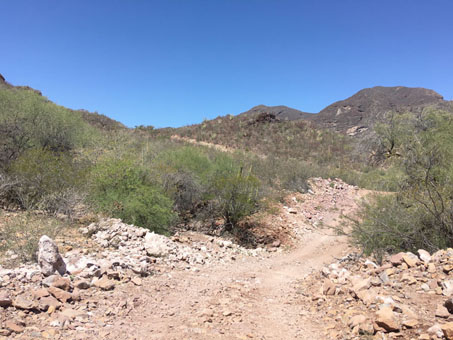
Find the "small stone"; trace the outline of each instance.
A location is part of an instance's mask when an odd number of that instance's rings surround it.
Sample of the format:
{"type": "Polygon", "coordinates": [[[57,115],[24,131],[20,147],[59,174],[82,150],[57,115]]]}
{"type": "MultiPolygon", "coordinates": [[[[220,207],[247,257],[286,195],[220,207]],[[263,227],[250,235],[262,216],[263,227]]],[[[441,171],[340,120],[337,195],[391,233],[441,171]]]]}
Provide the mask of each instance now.
{"type": "Polygon", "coordinates": [[[348,323],[348,325],[351,329],[354,328],[359,325],[367,321],[367,317],[363,315],[356,315],[352,317],[351,317],[348,323]]]}
{"type": "Polygon", "coordinates": [[[5,327],[9,330],[16,333],[21,333],[24,331],[24,327],[13,321],[9,320],[8,319],[5,323],[5,327]]]}
{"type": "Polygon", "coordinates": [[[429,252],[425,250],[421,249],[418,250],[419,257],[423,262],[428,263],[431,261],[431,256],[429,252]]]}
{"type": "Polygon", "coordinates": [[[441,326],[439,324],[435,324],[427,330],[428,334],[430,334],[439,338],[442,338],[443,336],[443,332],[441,326]]]}
{"type": "Polygon", "coordinates": [[[4,290],[0,291],[0,307],[6,308],[12,305],[12,301],[8,292],[4,290]]]}
{"type": "Polygon", "coordinates": [[[379,274],[379,278],[382,282],[382,283],[386,284],[390,282],[389,278],[386,272],[384,271],[379,274]]]}
{"type": "Polygon", "coordinates": [[[418,257],[412,253],[408,252],[408,253],[403,254],[403,259],[405,263],[406,263],[409,268],[414,267],[418,264],[418,257]]]}
{"type": "Polygon", "coordinates": [[[75,319],[76,317],[85,316],[85,313],[82,311],[77,310],[70,308],[65,308],[58,314],[60,315],[67,318],[71,319],[75,319]]]}
{"type": "Polygon", "coordinates": [[[399,326],[395,316],[391,308],[392,307],[384,306],[377,312],[376,313],[376,318],[375,322],[380,329],[381,327],[384,331],[389,332],[391,332],[398,331],[400,327],[399,326]]]}
{"type": "Polygon", "coordinates": [[[403,262],[403,254],[405,253],[399,253],[391,256],[389,260],[390,261],[392,265],[397,266],[402,264],[403,262]]]}
{"type": "Polygon", "coordinates": [[[79,288],[77,289],[85,290],[89,288],[90,288],[90,282],[89,282],[86,280],[78,280],[74,282],[74,287],[79,288]]]}
{"type": "Polygon", "coordinates": [[[326,280],[323,285],[322,287],[322,291],[324,295],[334,295],[336,290],[336,286],[330,280],[326,280]]]}
{"type": "Polygon", "coordinates": [[[56,307],[52,305],[50,305],[47,310],[47,313],[50,314],[54,313],[56,309],[56,307]]]}
{"type": "Polygon", "coordinates": [[[407,328],[415,328],[419,323],[417,319],[410,319],[408,320],[404,320],[401,324],[407,328]]]}
{"type": "Polygon", "coordinates": [[[353,281],[353,286],[352,290],[356,295],[358,291],[369,289],[371,285],[371,277],[370,277],[366,279],[358,278],[354,280],[353,281]]]}
{"type": "Polygon", "coordinates": [[[443,272],[447,274],[451,271],[453,270],[453,265],[444,265],[442,268],[443,272]]]}
{"type": "Polygon", "coordinates": [[[55,309],[59,308],[61,305],[61,304],[56,298],[52,296],[47,296],[49,297],[44,297],[39,300],[39,309],[43,311],[48,311],[51,306],[55,309]]]}
{"type": "Polygon", "coordinates": [[[442,281],[442,294],[446,296],[450,296],[453,295],[453,280],[449,279],[451,280],[448,280],[442,281]]]}
{"type": "Polygon", "coordinates": [[[444,304],[444,305],[451,314],[453,314],[453,299],[451,298],[447,300],[446,300],[444,304]]]}
{"type": "Polygon", "coordinates": [[[446,339],[449,340],[453,340],[453,322],[449,322],[440,326],[446,339]]]}
{"type": "Polygon", "coordinates": [[[50,294],[47,289],[43,288],[42,289],[38,289],[33,291],[32,293],[35,298],[40,299],[40,298],[49,296],[50,294]]]}
{"type": "Polygon", "coordinates": [[[102,278],[98,280],[93,283],[94,286],[99,288],[103,290],[110,290],[114,289],[115,285],[115,283],[111,280],[109,280],[107,276],[103,276],[102,278]]]}
{"type": "Polygon", "coordinates": [[[30,310],[37,309],[37,305],[33,300],[28,297],[24,295],[20,295],[16,297],[13,302],[13,306],[19,309],[28,310],[30,310]]]}
{"type": "Polygon", "coordinates": [[[81,297],[80,292],[78,289],[74,289],[72,293],[71,292],[72,301],[81,301],[81,297]]]}
{"type": "Polygon", "coordinates": [[[448,318],[450,315],[450,314],[447,308],[441,305],[438,305],[435,314],[436,317],[444,318],[448,318]]]}
{"type": "Polygon", "coordinates": [[[429,263],[428,266],[427,270],[429,274],[430,273],[436,273],[436,267],[433,263],[429,263]]]}
{"type": "Polygon", "coordinates": [[[430,289],[429,285],[425,283],[423,283],[420,287],[423,291],[428,292],[430,289]]]}
{"type": "Polygon", "coordinates": [[[50,287],[48,290],[50,294],[54,296],[55,298],[64,303],[65,303],[70,300],[71,300],[72,297],[70,293],[61,289],[54,287],[50,287]]]}
{"type": "Polygon", "coordinates": [[[141,278],[137,277],[133,277],[131,280],[132,283],[137,286],[141,286],[142,285],[142,281],[141,278]]]}
{"type": "Polygon", "coordinates": [[[71,283],[70,279],[62,277],[58,277],[55,281],[52,282],[52,286],[66,291],[69,291],[71,287],[71,283]]]}

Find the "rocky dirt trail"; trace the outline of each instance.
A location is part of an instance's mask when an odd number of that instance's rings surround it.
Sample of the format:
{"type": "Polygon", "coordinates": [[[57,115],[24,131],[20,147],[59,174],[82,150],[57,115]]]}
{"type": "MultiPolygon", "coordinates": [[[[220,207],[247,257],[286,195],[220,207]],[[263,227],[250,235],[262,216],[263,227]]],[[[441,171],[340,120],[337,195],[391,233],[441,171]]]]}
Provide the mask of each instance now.
{"type": "Polygon", "coordinates": [[[357,208],[356,202],[366,193],[342,184],[337,188],[323,185],[315,186],[315,191],[305,197],[293,198],[291,206],[284,210],[283,215],[290,219],[286,223],[305,230],[300,233],[295,248],[259,258],[242,257],[229,264],[211,266],[196,272],[183,272],[173,273],[148,280],[141,289],[136,289],[135,294],[140,297],[140,305],[129,314],[126,320],[119,320],[120,326],[116,325],[101,335],[107,338],[142,339],[325,339],[317,320],[311,317],[306,306],[298,298],[301,292],[299,282],[312,273],[318,271],[325,265],[346,254],[348,247],[346,238],[337,236],[329,227],[338,225],[341,221],[341,214],[352,214],[357,208]],[[323,227],[314,227],[310,224],[315,224],[323,220],[323,227]]]}
{"type": "Polygon", "coordinates": [[[265,225],[283,235],[282,239],[292,238],[292,247],[278,241],[266,249],[247,250],[224,240],[195,233],[180,234],[171,239],[148,233],[141,229],[126,225],[117,220],[108,220],[81,230],[101,249],[73,250],[63,255],[71,275],[64,278],[54,275],[43,278],[31,269],[21,269],[24,273],[3,270],[0,276],[3,280],[0,299],[2,303],[0,337],[23,339],[49,338],[56,339],[271,339],[326,339],[323,327],[304,299],[307,294],[300,283],[319,272],[324,266],[349,253],[347,239],[336,235],[331,228],[342,225],[342,216],[354,214],[358,202],[367,192],[338,181],[314,179],[310,193],[290,195],[278,213],[267,218],[265,225]],[[41,307],[43,301],[47,301],[48,306],[41,307]],[[34,292],[31,298],[26,291],[34,292]]]}
{"type": "Polygon", "coordinates": [[[180,272],[173,275],[166,275],[146,281],[142,290],[138,289],[133,293],[140,297],[140,306],[132,312],[120,327],[114,327],[103,335],[112,339],[119,336],[129,339],[321,339],[318,324],[306,317],[304,306],[297,302],[298,281],[343,253],[346,247],[344,242],[333,236],[314,234],[309,237],[305,246],[289,253],[265,259],[251,259],[226,265],[218,265],[196,273],[180,272]]]}

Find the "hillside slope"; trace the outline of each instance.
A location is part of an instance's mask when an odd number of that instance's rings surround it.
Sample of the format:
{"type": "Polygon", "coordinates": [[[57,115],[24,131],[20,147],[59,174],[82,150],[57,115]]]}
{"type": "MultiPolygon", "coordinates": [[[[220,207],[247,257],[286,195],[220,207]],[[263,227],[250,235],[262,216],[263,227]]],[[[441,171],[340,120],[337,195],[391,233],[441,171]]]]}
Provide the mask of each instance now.
{"type": "MultiPolygon", "coordinates": [[[[64,108],[66,110],[70,111],[74,114],[81,115],[84,120],[91,125],[99,129],[109,131],[121,129],[126,129],[126,127],[121,123],[102,114],[90,112],[86,110],[75,110],[64,108]]],[[[0,74],[0,90],[10,90],[24,91],[31,92],[38,95],[42,97],[49,102],[43,95],[41,91],[34,89],[28,86],[15,86],[8,82],[2,74],[0,74]]]]}

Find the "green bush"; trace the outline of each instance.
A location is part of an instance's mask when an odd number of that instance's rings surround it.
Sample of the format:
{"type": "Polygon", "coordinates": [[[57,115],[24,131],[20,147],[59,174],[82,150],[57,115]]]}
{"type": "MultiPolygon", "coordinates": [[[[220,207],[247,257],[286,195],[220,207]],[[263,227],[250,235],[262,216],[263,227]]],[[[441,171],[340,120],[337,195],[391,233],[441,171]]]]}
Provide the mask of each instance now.
{"type": "Polygon", "coordinates": [[[9,199],[17,203],[23,208],[28,210],[39,209],[54,213],[63,213],[70,215],[77,203],[80,203],[82,194],[78,187],[83,183],[84,177],[84,169],[80,164],[76,164],[70,156],[62,153],[58,154],[50,151],[39,149],[29,149],[13,162],[8,170],[10,176],[14,178],[15,184],[9,188],[9,199]]]}
{"type": "Polygon", "coordinates": [[[108,159],[98,164],[94,169],[91,176],[91,187],[89,199],[94,206],[100,211],[115,217],[121,218],[124,222],[138,225],[160,233],[166,233],[175,216],[172,210],[173,203],[151,179],[147,171],[132,161],[128,160],[124,160],[108,159]]]}
{"type": "Polygon", "coordinates": [[[225,220],[226,230],[230,231],[237,226],[239,221],[243,218],[251,214],[256,210],[259,199],[259,182],[256,177],[251,174],[251,171],[244,171],[243,168],[237,169],[234,166],[229,168],[223,168],[218,170],[213,179],[213,191],[218,211],[225,220]]]}
{"type": "Polygon", "coordinates": [[[213,170],[213,162],[202,149],[190,146],[185,146],[175,149],[167,150],[156,157],[153,161],[151,166],[161,179],[164,188],[167,195],[173,199],[175,205],[175,209],[180,212],[192,210],[206,198],[209,177],[213,170]]]}
{"type": "MultiPolygon", "coordinates": [[[[394,195],[384,196],[364,205],[360,218],[355,224],[353,230],[353,236],[357,243],[363,246],[366,253],[373,253],[379,257],[386,251],[390,252],[404,250],[414,251],[421,248],[431,251],[441,248],[453,246],[453,118],[450,113],[438,112],[427,112],[417,117],[412,117],[410,121],[403,121],[407,132],[404,137],[400,136],[395,144],[387,144],[388,153],[398,156],[392,160],[393,171],[400,173],[393,176],[395,186],[399,189],[394,195]]],[[[395,126],[393,128],[399,131],[401,127],[395,126]]]]}

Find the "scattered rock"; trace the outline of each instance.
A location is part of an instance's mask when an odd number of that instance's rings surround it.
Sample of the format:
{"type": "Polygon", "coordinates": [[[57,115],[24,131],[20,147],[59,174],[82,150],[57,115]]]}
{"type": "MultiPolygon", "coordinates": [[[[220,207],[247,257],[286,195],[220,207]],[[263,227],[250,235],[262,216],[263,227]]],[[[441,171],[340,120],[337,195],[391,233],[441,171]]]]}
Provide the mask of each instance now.
{"type": "Polygon", "coordinates": [[[336,290],[336,286],[330,280],[326,280],[323,285],[322,287],[322,291],[324,295],[334,295],[336,290]]]}
{"type": "Polygon", "coordinates": [[[131,282],[137,286],[141,286],[142,284],[142,280],[138,277],[133,277],[131,280],[131,282]]]}
{"type": "Polygon", "coordinates": [[[404,261],[407,265],[409,267],[415,267],[418,263],[419,261],[417,256],[412,253],[409,252],[404,254],[403,253],[402,257],[404,261]]]}
{"type": "Polygon", "coordinates": [[[28,296],[27,296],[23,294],[16,297],[13,301],[13,306],[19,309],[26,310],[30,310],[37,309],[37,305],[35,301],[28,296]]]}
{"type": "Polygon", "coordinates": [[[443,337],[443,333],[442,328],[439,324],[435,324],[432,326],[427,330],[428,334],[435,336],[439,338],[441,338],[443,337]]]}
{"type": "Polygon", "coordinates": [[[381,329],[387,332],[394,332],[399,331],[400,327],[397,320],[395,315],[391,307],[387,306],[383,306],[377,313],[376,311],[376,316],[375,323],[377,324],[378,328],[377,330],[381,330],[381,329]]]}
{"type": "Polygon", "coordinates": [[[85,290],[90,288],[90,286],[91,286],[89,281],[81,279],[74,282],[74,287],[79,288],[77,289],[85,290]]]}
{"type": "Polygon", "coordinates": [[[71,287],[71,283],[70,279],[62,277],[58,277],[55,281],[52,282],[52,286],[66,291],[69,291],[71,287]]]}
{"type": "Polygon", "coordinates": [[[446,339],[449,340],[453,340],[453,322],[449,322],[440,326],[446,339]]]}
{"type": "Polygon", "coordinates": [[[48,311],[50,307],[53,307],[53,309],[58,309],[61,305],[61,304],[55,297],[51,296],[46,296],[48,297],[44,297],[39,300],[39,309],[43,311],[48,311]]]}
{"type": "Polygon", "coordinates": [[[392,265],[397,266],[402,264],[403,262],[403,257],[404,253],[399,253],[391,256],[389,260],[390,261],[392,265]]]}
{"type": "Polygon", "coordinates": [[[109,279],[108,278],[107,276],[103,276],[101,279],[97,280],[93,283],[93,286],[97,287],[103,290],[110,290],[114,289],[115,285],[115,282],[109,279]]]}
{"type": "Polygon", "coordinates": [[[0,293],[0,307],[6,308],[12,305],[12,301],[8,292],[4,290],[1,290],[0,293]]]}
{"type": "Polygon", "coordinates": [[[430,253],[425,250],[421,249],[418,250],[419,257],[423,262],[428,263],[431,261],[431,257],[430,253]]]}
{"type": "Polygon", "coordinates": [[[451,315],[450,314],[446,307],[439,305],[436,310],[435,315],[437,317],[443,318],[447,318],[451,315]]]}
{"type": "Polygon", "coordinates": [[[7,320],[5,323],[5,328],[15,333],[21,333],[24,331],[24,327],[18,323],[15,322],[11,320],[7,320]]]}
{"type": "Polygon", "coordinates": [[[50,294],[60,301],[64,303],[71,300],[72,299],[72,295],[70,293],[59,288],[53,287],[49,287],[48,290],[50,294]]]}
{"type": "Polygon", "coordinates": [[[447,309],[449,312],[449,313],[453,314],[453,299],[451,298],[447,300],[446,300],[444,304],[444,305],[447,309]]]}

